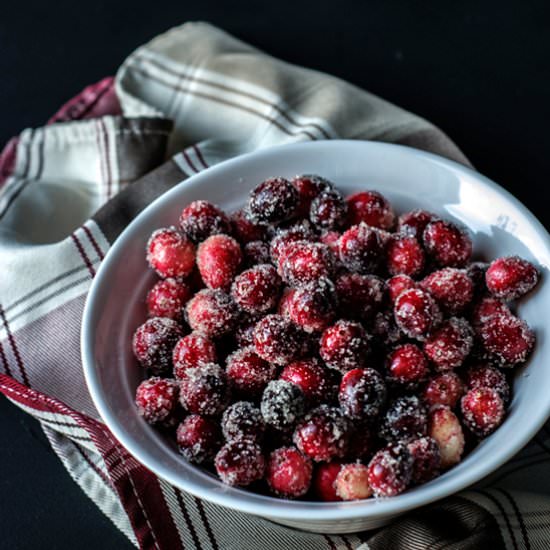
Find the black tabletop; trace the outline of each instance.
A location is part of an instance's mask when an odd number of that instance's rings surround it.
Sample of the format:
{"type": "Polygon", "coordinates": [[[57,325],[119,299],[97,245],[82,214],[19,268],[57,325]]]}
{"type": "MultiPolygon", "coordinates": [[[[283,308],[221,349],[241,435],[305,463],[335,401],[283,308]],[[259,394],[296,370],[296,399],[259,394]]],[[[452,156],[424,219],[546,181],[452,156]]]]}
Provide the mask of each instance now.
{"type": "MultiPolygon", "coordinates": [[[[334,74],[433,121],[456,141],[478,170],[514,192],[550,229],[548,174],[550,170],[550,63],[550,4],[544,1],[508,2],[498,1],[426,2],[378,0],[327,2],[273,0],[269,2],[208,0],[193,2],[153,2],[98,0],[89,3],[61,0],[52,3],[30,0],[24,3],[11,3],[0,19],[0,139],[2,143],[25,127],[39,126],[66,100],[88,84],[112,73],[134,48],[163,31],[186,20],[207,20],[282,59],[334,74]]],[[[3,443],[0,455],[1,548],[49,548],[65,549],[130,548],[130,544],[71,480],[49,446],[38,424],[2,398],[0,402],[0,436],[3,443]]]]}

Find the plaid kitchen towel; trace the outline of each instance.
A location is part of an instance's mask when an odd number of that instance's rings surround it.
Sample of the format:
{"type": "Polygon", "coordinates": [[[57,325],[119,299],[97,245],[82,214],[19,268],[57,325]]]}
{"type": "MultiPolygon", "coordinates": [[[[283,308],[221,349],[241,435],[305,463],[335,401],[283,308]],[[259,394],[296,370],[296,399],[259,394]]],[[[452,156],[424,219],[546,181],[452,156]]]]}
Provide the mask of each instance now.
{"type": "Polygon", "coordinates": [[[81,488],[133,543],[143,548],[262,549],[443,548],[549,548],[550,538],[550,432],[546,426],[522,453],[477,487],[398,519],[395,523],[376,532],[347,535],[320,535],[296,531],[238,512],[229,511],[182,492],[148,472],[121,447],[99,419],[86,389],[80,361],[79,336],[81,315],[88,287],[110,246],[131,219],[160,194],[191,175],[232,156],[282,143],[333,138],[370,139],[404,144],[427,150],[467,164],[466,158],[443,133],[424,120],[333,77],[283,63],[206,24],[189,23],[164,33],[136,51],[124,62],[114,79],[108,78],[92,86],[70,101],[42,128],[27,130],[8,144],[0,156],[0,252],[2,259],[0,286],[0,392],[39,420],[56,454],[81,488]]]}

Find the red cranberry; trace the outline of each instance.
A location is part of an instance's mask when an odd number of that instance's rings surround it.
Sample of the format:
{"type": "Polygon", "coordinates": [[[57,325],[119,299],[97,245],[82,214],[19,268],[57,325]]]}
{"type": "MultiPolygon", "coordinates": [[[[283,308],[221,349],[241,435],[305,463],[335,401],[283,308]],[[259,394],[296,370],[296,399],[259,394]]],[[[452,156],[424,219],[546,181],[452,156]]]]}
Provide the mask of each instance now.
{"type": "Polygon", "coordinates": [[[290,308],[293,301],[293,297],[297,289],[287,287],[283,290],[281,298],[277,307],[277,313],[282,316],[290,319],[290,308]]]}
{"type": "Polygon", "coordinates": [[[149,317],[166,317],[176,320],[180,320],[182,316],[182,311],[185,304],[188,301],[192,294],[191,288],[184,282],[172,278],[168,278],[157,282],[148,293],[146,298],[148,313],[149,317]]]}
{"type": "Polygon", "coordinates": [[[417,288],[417,284],[409,275],[399,274],[401,275],[396,275],[390,278],[387,282],[388,291],[389,297],[392,303],[395,303],[396,300],[401,293],[407,290],[417,288]]]}
{"type": "Polygon", "coordinates": [[[471,327],[466,320],[459,318],[452,318],[446,321],[427,338],[424,344],[424,351],[426,355],[438,371],[450,370],[461,366],[472,350],[473,342],[473,332],[471,327]]]}
{"type": "Polygon", "coordinates": [[[326,399],[332,392],[332,380],[330,374],[321,364],[318,359],[312,358],[293,362],[284,367],[279,378],[299,387],[310,404],[313,403],[317,404],[326,399]]]}
{"type": "Polygon", "coordinates": [[[261,264],[247,270],[238,275],[234,280],[231,291],[232,296],[236,303],[246,312],[252,314],[259,314],[264,313],[274,308],[277,304],[279,297],[281,286],[281,282],[276,270],[272,265],[266,264],[261,264]]]}
{"type": "Polygon", "coordinates": [[[339,242],[339,247],[340,259],[346,268],[353,272],[367,274],[376,271],[380,264],[383,258],[383,245],[381,240],[377,231],[363,222],[351,227],[341,235],[339,242]]]}
{"type": "Polygon", "coordinates": [[[263,393],[261,403],[261,412],[265,423],[279,430],[287,430],[293,426],[305,412],[305,398],[301,389],[292,383],[282,380],[275,380],[269,382],[263,393]]]}
{"type": "Polygon", "coordinates": [[[357,462],[352,464],[347,464],[342,466],[334,482],[337,494],[342,500],[347,501],[365,499],[373,495],[373,491],[368,481],[368,477],[369,469],[364,465],[357,462]]]}
{"type": "Polygon", "coordinates": [[[304,283],[317,281],[322,277],[330,277],[333,271],[333,257],[328,247],[318,242],[314,243],[306,241],[298,241],[288,245],[279,257],[279,272],[285,282],[291,285],[299,285],[304,283]]]}
{"type": "Polygon", "coordinates": [[[176,440],[180,451],[185,458],[191,462],[198,464],[209,462],[213,459],[221,445],[222,439],[218,424],[214,420],[195,414],[191,414],[184,419],[182,423],[178,426],[176,433],[176,440]]]}
{"type": "Polygon", "coordinates": [[[529,262],[516,256],[499,258],[491,263],[485,275],[485,279],[487,287],[491,294],[498,298],[508,301],[514,300],[524,295],[534,288],[538,282],[539,278],[539,273],[535,266],[529,262]]]}
{"type": "Polygon", "coordinates": [[[314,471],[312,486],[315,494],[319,500],[327,502],[341,501],[342,500],[336,493],[335,481],[337,476],[341,469],[342,465],[338,462],[330,462],[317,464],[314,471]]]}
{"type": "Polygon", "coordinates": [[[226,235],[221,234],[209,237],[199,245],[197,253],[197,264],[202,278],[207,287],[214,289],[218,289],[229,290],[231,283],[237,272],[242,261],[242,252],[240,246],[236,240],[226,235]]]}
{"type": "Polygon", "coordinates": [[[459,376],[453,372],[444,372],[434,376],[429,380],[424,389],[423,396],[425,403],[431,407],[440,406],[447,406],[451,408],[455,408],[458,402],[464,393],[464,386],[459,376]]]}
{"type": "Polygon", "coordinates": [[[284,365],[294,360],[298,359],[301,354],[301,347],[302,343],[297,327],[280,315],[271,314],[266,316],[257,323],[254,329],[254,344],[257,354],[267,361],[280,365],[284,365]]]}
{"type": "Polygon", "coordinates": [[[279,265],[279,257],[282,256],[284,250],[292,243],[300,241],[311,241],[314,239],[315,235],[309,223],[300,223],[287,229],[283,229],[278,231],[271,241],[270,250],[272,261],[275,265],[279,265]]]}
{"type": "Polygon", "coordinates": [[[266,463],[260,446],[249,439],[243,438],[226,443],[215,456],[215,465],[217,473],[221,480],[226,484],[233,486],[246,486],[264,477],[266,463]]]}
{"type": "Polygon", "coordinates": [[[321,278],[315,283],[311,283],[294,290],[287,299],[285,312],[292,321],[307,333],[320,332],[324,330],[334,319],[335,315],[335,295],[334,286],[331,281],[325,278],[321,278]]]}
{"type": "Polygon", "coordinates": [[[473,298],[474,292],[474,286],[472,281],[465,270],[453,268],[444,268],[430,274],[420,283],[421,287],[430,292],[442,309],[452,315],[455,315],[461,312],[469,305],[473,298]]]}
{"type": "Polygon", "coordinates": [[[174,376],[178,379],[182,378],[185,371],[189,368],[194,368],[206,363],[215,363],[217,360],[217,355],[216,348],[212,341],[200,333],[194,332],[185,336],[178,341],[173,351],[174,376]]]}
{"type": "Polygon", "coordinates": [[[205,200],[197,200],[190,203],[182,212],[179,221],[180,227],[183,233],[195,243],[199,243],[212,235],[224,233],[227,234],[232,230],[228,219],[226,215],[221,209],[205,200]]]}
{"type": "Polygon", "coordinates": [[[407,336],[421,340],[423,339],[440,324],[442,318],[440,310],[436,303],[430,294],[420,289],[411,289],[401,293],[395,301],[394,312],[396,323],[407,336]]]}
{"type": "Polygon", "coordinates": [[[347,204],[340,192],[333,190],[329,190],[320,194],[312,201],[309,214],[310,219],[314,226],[321,230],[323,229],[330,230],[338,229],[344,225],[347,215],[347,204]]]}
{"type": "Polygon", "coordinates": [[[343,457],[346,453],[348,447],[351,428],[348,421],[338,408],[322,405],[309,412],[296,428],[293,438],[295,444],[301,452],[316,462],[325,461],[343,457]]]}
{"type": "Polygon", "coordinates": [[[296,214],[302,217],[306,217],[309,215],[311,203],[320,193],[332,190],[333,186],[328,180],[316,175],[304,175],[293,178],[292,183],[298,192],[299,198],[299,206],[296,214]]]}
{"type": "Polygon", "coordinates": [[[347,198],[349,213],[349,223],[355,225],[364,222],[368,225],[386,230],[391,230],[395,223],[395,214],[390,204],[385,197],[375,191],[366,191],[353,194],[347,198]]]}
{"type": "Polygon", "coordinates": [[[448,407],[440,407],[432,410],[429,415],[429,420],[428,435],[434,439],[438,445],[441,457],[441,468],[446,469],[460,462],[464,449],[465,442],[464,435],[460,422],[454,413],[448,407]]]}
{"type": "Polygon", "coordinates": [[[202,333],[207,337],[214,338],[222,336],[231,332],[236,326],[238,319],[238,309],[229,296],[221,290],[204,289],[198,292],[186,305],[186,318],[189,325],[192,329],[202,333]]]}
{"type": "Polygon", "coordinates": [[[373,369],[354,369],[346,373],[343,377],[340,385],[339,394],[339,401],[341,409],[346,416],[354,420],[365,420],[374,418],[379,415],[381,408],[385,404],[387,392],[385,383],[381,375],[373,369]]]}
{"type": "Polygon", "coordinates": [[[170,424],[174,417],[176,411],[178,399],[178,387],[175,381],[156,377],[152,377],[141,382],[136,391],[135,401],[138,409],[138,413],[142,416],[147,423],[165,425],[166,423],[170,424]]]}
{"type": "Polygon", "coordinates": [[[191,241],[180,233],[173,227],[156,230],[151,236],[147,244],[147,262],[157,273],[161,278],[174,277],[179,278],[188,276],[192,271],[195,264],[195,247],[191,241]]]}
{"type": "Polygon", "coordinates": [[[311,482],[313,469],[311,460],[306,457],[293,447],[285,447],[274,450],[271,454],[267,465],[266,476],[267,482],[272,492],[279,496],[286,498],[297,498],[304,495],[309,489],[311,482]]]}
{"type": "Polygon", "coordinates": [[[270,249],[269,244],[263,241],[252,241],[245,244],[243,250],[244,260],[244,264],[249,267],[252,267],[259,264],[269,264],[271,261],[270,249]]]}
{"type": "Polygon", "coordinates": [[[281,177],[267,179],[250,192],[248,207],[251,217],[254,221],[272,223],[284,221],[292,217],[295,213],[299,205],[299,196],[298,192],[291,182],[281,177]]]}
{"type": "MultiPolygon", "coordinates": [[[[263,241],[267,236],[267,227],[264,225],[254,223],[249,217],[245,209],[240,209],[231,215],[232,232],[239,242],[246,244],[255,241],[263,241]]],[[[228,233],[226,230],[224,233],[228,233]]]]}
{"type": "Polygon", "coordinates": [[[226,373],[232,388],[239,394],[254,397],[260,395],[269,382],[275,378],[276,372],[276,367],[263,359],[256,354],[253,346],[242,348],[230,355],[227,359],[226,373]]]}
{"type": "Polygon", "coordinates": [[[512,315],[510,310],[505,303],[498,299],[490,297],[485,297],[475,306],[471,317],[473,326],[476,330],[476,332],[484,325],[491,322],[491,319],[496,315],[500,316],[503,315],[505,316],[512,315]]]}
{"type": "Polygon", "coordinates": [[[217,365],[213,363],[209,363],[192,368],[186,369],[180,381],[180,401],[184,408],[191,413],[212,416],[221,414],[228,404],[229,398],[229,389],[224,371],[217,365]]]}
{"type": "Polygon", "coordinates": [[[465,382],[468,390],[476,389],[489,388],[494,389],[501,397],[505,405],[509,402],[511,390],[507,380],[503,372],[491,366],[484,364],[479,364],[470,367],[466,372],[465,377],[465,382]]]}
{"type": "Polygon", "coordinates": [[[437,220],[428,224],[423,234],[424,245],[428,254],[434,258],[436,262],[442,266],[457,267],[461,267],[467,264],[470,259],[472,252],[472,242],[469,236],[464,229],[449,221],[437,220]]]}
{"type": "Polygon", "coordinates": [[[393,240],[388,244],[387,253],[387,264],[389,273],[393,275],[402,274],[408,275],[412,277],[419,275],[423,271],[425,263],[425,255],[422,247],[415,237],[402,237],[393,240]]]}
{"type": "Polygon", "coordinates": [[[491,388],[479,388],[468,391],[461,400],[461,408],[464,425],[473,433],[479,437],[485,437],[494,432],[503,421],[505,413],[505,407],[502,399],[496,390],[491,388]]]}
{"type": "Polygon", "coordinates": [[[381,421],[380,434],[383,438],[389,441],[393,441],[408,440],[426,435],[428,427],[428,419],[426,409],[417,396],[406,396],[394,399],[389,405],[381,421]]]}
{"type": "Polygon", "coordinates": [[[226,440],[229,441],[245,437],[250,438],[257,442],[261,441],[265,430],[265,424],[260,409],[250,402],[244,401],[238,401],[231,405],[224,411],[221,422],[221,429],[226,440]]]}
{"type": "Polygon", "coordinates": [[[332,368],[344,373],[352,369],[363,367],[366,363],[366,359],[369,349],[369,344],[367,335],[361,324],[357,322],[343,320],[339,320],[337,323],[325,330],[321,337],[320,344],[320,353],[321,357],[328,367],[332,368]]]}
{"type": "Polygon", "coordinates": [[[437,220],[439,218],[434,214],[424,210],[417,209],[403,214],[398,218],[398,232],[405,235],[421,239],[426,226],[433,221],[437,220]]]}
{"type": "Polygon", "coordinates": [[[408,487],[412,480],[413,464],[413,458],[405,445],[401,444],[391,444],[376,453],[368,465],[368,481],[376,497],[388,497],[397,495],[401,493],[408,487]]]}
{"type": "Polygon", "coordinates": [[[355,273],[347,273],[340,276],[336,281],[336,290],[338,298],[340,312],[343,317],[347,318],[368,320],[376,312],[380,309],[385,297],[385,286],[383,280],[376,276],[372,275],[363,275],[355,273]]]}
{"type": "Polygon", "coordinates": [[[413,460],[412,478],[412,482],[417,485],[425,483],[440,475],[441,456],[438,444],[432,437],[423,437],[411,441],[407,444],[407,448],[411,455],[413,460]]]}
{"type": "Polygon", "coordinates": [[[428,362],[425,355],[419,347],[413,344],[404,344],[394,349],[390,354],[387,361],[387,370],[391,381],[412,388],[417,386],[421,381],[425,379],[429,371],[428,362]]]}
{"type": "Polygon", "coordinates": [[[133,339],[133,350],[134,354],[141,366],[151,369],[155,373],[169,372],[172,365],[172,351],[177,342],[182,335],[182,330],[178,323],[171,319],[160,317],[155,317],[148,320],[139,327],[134,334],[133,339]]]}

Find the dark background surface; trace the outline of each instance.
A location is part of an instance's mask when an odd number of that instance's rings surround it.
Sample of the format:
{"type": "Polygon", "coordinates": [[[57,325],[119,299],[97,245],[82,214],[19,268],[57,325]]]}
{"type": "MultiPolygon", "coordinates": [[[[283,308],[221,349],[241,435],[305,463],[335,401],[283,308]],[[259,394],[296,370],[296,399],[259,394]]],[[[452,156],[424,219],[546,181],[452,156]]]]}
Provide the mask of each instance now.
{"type": "MultiPolygon", "coordinates": [[[[505,186],[519,198],[549,227],[550,111],[550,3],[546,2],[449,2],[343,1],[336,3],[276,1],[268,3],[253,1],[148,2],[99,0],[86,4],[61,0],[51,4],[32,0],[22,3],[11,3],[0,19],[0,141],[4,142],[25,127],[41,125],[60,105],[86,85],[114,72],[123,60],[136,47],[170,27],[188,20],[207,20],[280,58],[337,75],[431,120],[451,136],[481,172],[505,186]]],[[[65,549],[130,548],[130,544],[77,488],[47,444],[38,424],[0,397],[0,502],[0,547],[65,549]]]]}

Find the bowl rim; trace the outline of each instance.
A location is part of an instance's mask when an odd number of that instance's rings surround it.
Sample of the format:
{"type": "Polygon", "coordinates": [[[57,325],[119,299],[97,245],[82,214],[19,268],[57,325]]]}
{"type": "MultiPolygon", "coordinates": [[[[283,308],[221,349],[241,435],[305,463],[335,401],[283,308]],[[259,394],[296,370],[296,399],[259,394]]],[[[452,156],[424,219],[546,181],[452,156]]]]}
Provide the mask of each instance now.
{"type": "MultiPolygon", "coordinates": [[[[318,148],[321,154],[326,147],[373,148],[385,152],[396,151],[401,154],[412,155],[475,181],[479,185],[499,194],[521,213],[532,228],[545,243],[546,249],[550,255],[550,235],[533,213],[508,191],[488,178],[468,167],[435,154],[402,145],[363,140],[321,140],[280,145],[252,152],[227,160],[189,177],[158,197],[138,214],[118,236],[101,263],[87,295],[81,324],[81,355],[85,379],[94,404],[100,416],[117,440],[132,456],[156,475],[173,485],[194,495],[219,505],[260,516],[299,521],[306,507],[308,512],[302,519],[320,521],[393,516],[449,496],[479,481],[501,466],[521,450],[540,429],[550,415],[550,401],[538,410],[536,418],[531,419],[530,429],[522,432],[496,457],[454,477],[443,475],[411,492],[407,491],[395,497],[346,502],[316,502],[282,499],[250,492],[240,488],[224,486],[220,480],[220,490],[205,490],[189,479],[181,477],[162,464],[143,456],[139,444],[127,435],[112,412],[102,393],[95,366],[94,355],[96,297],[103,282],[103,276],[112,260],[131,237],[132,231],[146,213],[158,208],[179,192],[180,186],[198,182],[235,165],[275,155],[283,155],[288,151],[318,148]]],[[[190,464],[201,474],[200,468],[190,464]]]]}

